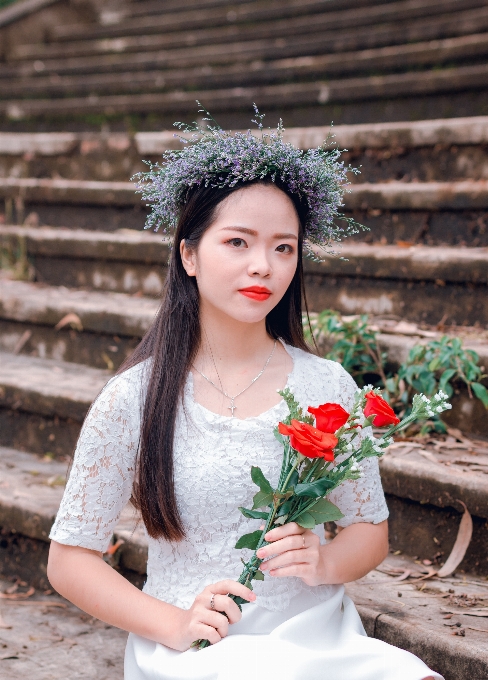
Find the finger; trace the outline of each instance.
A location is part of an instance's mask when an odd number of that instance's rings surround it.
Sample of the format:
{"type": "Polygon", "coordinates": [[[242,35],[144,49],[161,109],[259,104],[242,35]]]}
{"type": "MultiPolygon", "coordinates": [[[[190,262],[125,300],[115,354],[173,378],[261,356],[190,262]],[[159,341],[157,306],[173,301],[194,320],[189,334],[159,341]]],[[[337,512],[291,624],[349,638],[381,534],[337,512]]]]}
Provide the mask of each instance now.
{"type": "Polygon", "coordinates": [[[261,570],[270,572],[274,569],[282,567],[286,565],[301,564],[309,564],[309,562],[304,559],[304,553],[300,551],[292,551],[286,552],[269,560],[261,565],[261,570]]]}
{"type": "Polygon", "coordinates": [[[229,622],[225,615],[217,611],[206,610],[205,614],[201,618],[201,623],[212,627],[217,630],[221,638],[226,636],[228,633],[229,622]]]}
{"type": "Polygon", "coordinates": [[[211,626],[206,625],[202,623],[198,628],[198,632],[196,636],[195,635],[196,639],[208,640],[212,645],[215,644],[221,640],[221,637],[216,629],[211,626]]]}
{"type": "Polygon", "coordinates": [[[226,595],[216,595],[214,600],[215,610],[225,613],[228,619],[231,624],[237,623],[241,619],[242,614],[237,605],[231,598],[226,595]]]}
{"type": "Polygon", "coordinates": [[[299,534],[295,534],[275,541],[268,546],[266,546],[258,550],[257,555],[261,560],[284,552],[296,550],[302,550],[304,547],[304,533],[299,534]]]}
{"type": "Polygon", "coordinates": [[[256,595],[247,587],[233,580],[228,579],[216,583],[209,587],[211,593],[225,595],[230,594],[239,596],[248,601],[253,601],[256,599],[256,595]]]}
{"type": "Polygon", "coordinates": [[[268,573],[273,577],[280,577],[287,577],[294,576],[303,578],[305,576],[304,569],[310,565],[299,563],[295,564],[289,564],[289,565],[274,569],[268,573]]]}
{"type": "Polygon", "coordinates": [[[272,542],[291,535],[298,534],[302,534],[307,531],[294,522],[290,522],[279,527],[276,527],[266,533],[265,538],[266,542],[272,542]]]}

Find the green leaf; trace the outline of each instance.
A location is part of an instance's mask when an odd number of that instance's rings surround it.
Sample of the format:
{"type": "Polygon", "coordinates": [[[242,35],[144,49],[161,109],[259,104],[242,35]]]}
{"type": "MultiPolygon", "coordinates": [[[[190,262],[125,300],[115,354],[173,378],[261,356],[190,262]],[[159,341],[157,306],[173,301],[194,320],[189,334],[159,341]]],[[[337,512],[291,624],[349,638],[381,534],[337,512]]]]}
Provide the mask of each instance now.
{"type": "Polygon", "coordinates": [[[379,414],[372,414],[364,420],[363,427],[362,425],[363,428],[368,427],[373,425],[373,422],[376,417],[379,414]]]}
{"type": "Polygon", "coordinates": [[[316,524],[321,524],[327,522],[333,522],[343,518],[344,516],[338,507],[325,498],[321,498],[308,512],[314,517],[316,524]]]}
{"type": "Polygon", "coordinates": [[[279,508],[276,514],[277,518],[285,515],[289,513],[292,507],[293,503],[293,499],[288,499],[290,500],[285,501],[279,508]]]}
{"type": "Polygon", "coordinates": [[[258,491],[255,495],[253,499],[253,510],[261,507],[265,507],[269,505],[273,502],[273,493],[266,493],[262,491],[258,491]]]}
{"type": "Polygon", "coordinates": [[[313,482],[307,483],[297,484],[295,488],[295,495],[299,497],[305,497],[318,498],[324,496],[327,490],[334,486],[334,482],[327,478],[323,478],[313,482]]]}
{"type": "Polygon", "coordinates": [[[447,369],[449,370],[444,371],[439,381],[439,389],[445,392],[446,390],[446,386],[455,375],[457,370],[453,369],[447,369]]]}
{"type": "Polygon", "coordinates": [[[252,550],[256,549],[262,534],[262,530],[258,530],[251,533],[243,535],[244,536],[240,537],[235,546],[236,549],[248,548],[252,550]]]}
{"type": "Polygon", "coordinates": [[[472,383],[471,387],[477,398],[481,400],[484,406],[488,409],[488,391],[485,386],[480,383],[472,383]]]}
{"type": "Polygon", "coordinates": [[[290,477],[287,487],[287,490],[292,489],[295,487],[298,482],[299,476],[297,470],[294,470],[290,477]]]}
{"type": "Polygon", "coordinates": [[[267,519],[269,514],[268,512],[254,510],[250,510],[242,507],[238,508],[245,517],[253,519],[267,519]]]}
{"type": "Polygon", "coordinates": [[[264,579],[264,573],[259,570],[257,570],[254,576],[254,579],[257,580],[263,581],[264,579]]]}
{"type": "Polygon", "coordinates": [[[313,529],[317,523],[313,515],[308,512],[303,512],[294,520],[297,524],[306,529],[313,529]]]}
{"type": "Polygon", "coordinates": [[[269,494],[273,494],[273,489],[271,485],[265,477],[263,473],[260,468],[256,466],[252,466],[251,473],[252,481],[259,487],[262,492],[269,494]]]}

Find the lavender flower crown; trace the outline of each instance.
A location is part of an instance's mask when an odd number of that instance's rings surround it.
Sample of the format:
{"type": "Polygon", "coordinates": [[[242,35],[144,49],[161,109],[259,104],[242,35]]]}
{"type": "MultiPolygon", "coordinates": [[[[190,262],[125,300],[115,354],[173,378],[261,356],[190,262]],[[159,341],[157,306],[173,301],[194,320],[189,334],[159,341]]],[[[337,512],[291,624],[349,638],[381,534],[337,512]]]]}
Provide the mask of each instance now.
{"type": "Polygon", "coordinates": [[[317,148],[304,151],[283,140],[284,128],[281,119],[275,131],[265,132],[262,121],[264,117],[254,103],[255,117],[252,121],[261,133],[259,137],[248,131],[231,133],[220,128],[204,108],[198,110],[206,114],[204,127],[195,122],[191,126],[177,121],[174,125],[186,133],[192,133],[189,139],[176,134],[186,146],[182,149],[163,152],[163,165],[143,161],[151,167],[149,171],[136,174],[137,190],[152,208],[145,225],[146,229],[153,228],[156,232],[162,224],[166,233],[176,227],[181,208],[192,188],[202,185],[220,188],[235,186],[239,182],[245,182],[269,177],[273,181],[279,180],[290,192],[305,200],[308,207],[308,217],[304,227],[305,246],[313,259],[319,259],[312,246],[330,250],[333,243],[341,241],[343,237],[357,232],[360,226],[352,219],[340,213],[348,183],[347,172],[359,172],[339,160],[342,151],[335,149],[326,149],[329,139],[317,148]],[[343,226],[336,224],[339,219],[343,226]]]}

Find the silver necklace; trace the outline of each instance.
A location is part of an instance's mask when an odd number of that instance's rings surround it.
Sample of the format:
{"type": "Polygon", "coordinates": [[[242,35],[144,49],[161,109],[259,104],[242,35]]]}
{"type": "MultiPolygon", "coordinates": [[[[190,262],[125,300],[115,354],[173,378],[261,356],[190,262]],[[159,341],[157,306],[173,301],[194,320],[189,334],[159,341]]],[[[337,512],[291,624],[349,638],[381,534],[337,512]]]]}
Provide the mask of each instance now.
{"type": "Polygon", "coordinates": [[[234,416],[234,412],[237,408],[234,404],[235,400],[246,391],[259,379],[266,369],[274,353],[276,347],[277,341],[275,340],[272,350],[264,366],[257,376],[253,379],[249,385],[233,397],[231,396],[225,391],[221,389],[209,378],[204,374],[194,365],[193,366],[198,373],[206,380],[216,389],[227,398],[230,399],[230,406],[226,407],[231,411],[233,418],[234,416]]]}

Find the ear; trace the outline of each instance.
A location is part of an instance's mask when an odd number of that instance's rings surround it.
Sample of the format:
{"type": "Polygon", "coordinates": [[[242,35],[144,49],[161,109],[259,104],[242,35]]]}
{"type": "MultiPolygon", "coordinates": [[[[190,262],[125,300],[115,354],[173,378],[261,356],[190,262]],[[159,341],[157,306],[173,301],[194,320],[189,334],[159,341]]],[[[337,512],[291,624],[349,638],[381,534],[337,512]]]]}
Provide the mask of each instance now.
{"type": "Polygon", "coordinates": [[[180,254],[183,266],[188,276],[196,276],[196,250],[192,248],[187,248],[186,246],[185,239],[182,239],[180,243],[180,254]]]}

